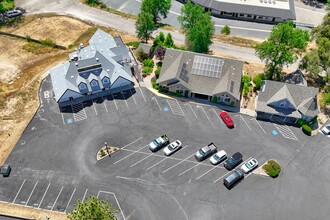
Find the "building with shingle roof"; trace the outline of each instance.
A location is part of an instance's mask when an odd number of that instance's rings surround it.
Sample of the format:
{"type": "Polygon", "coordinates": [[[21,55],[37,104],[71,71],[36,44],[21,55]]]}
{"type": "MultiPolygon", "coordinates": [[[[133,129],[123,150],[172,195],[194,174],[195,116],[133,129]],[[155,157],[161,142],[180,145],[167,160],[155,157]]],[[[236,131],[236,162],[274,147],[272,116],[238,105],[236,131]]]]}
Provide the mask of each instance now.
{"type": "Polygon", "coordinates": [[[133,86],[132,73],[131,69],[134,64],[132,55],[124,44],[120,37],[113,37],[102,30],[98,29],[89,41],[89,46],[84,47],[81,43],[79,49],[69,55],[69,60],[62,64],[62,65],[51,70],[50,74],[53,88],[54,98],[60,107],[66,106],[74,103],[87,101],[93,99],[129,89],[133,86]]]}
{"type": "Polygon", "coordinates": [[[203,99],[233,106],[239,106],[240,101],[241,81],[243,66],[243,62],[241,61],[191,52],[172,49],[166,49],[166,51],[161,70],[157,83],[166,90],[188,96],[189,97],[203,99]]]}
{"type": "Polygon", "coordinates": [[[283,82],[279,82],[267,80],[264,80],[260,91],[257,98],[257,103],[256,107],[257,117],[263,119],[267,119],[285,122],[285,123],[294,124],[297,120],[301,118],[307,121],[309,121],[320,112],[318,106],[317,100],[318,88],[310,87],[300,84],[292,84],[283,82]]]}
{"type": "MultiPolygon", "coordinates": [[[[192,0],[190,1],[203,7],[207,10],[205,11],[210,11],[214,16],[235,19],[255,21],[259,22],[274,23],[283,22],[296,19],[296,15],[295,11],[294,0],[192,0]]],[[[188,0],[178,0],[184,3],[188,0]]]]}

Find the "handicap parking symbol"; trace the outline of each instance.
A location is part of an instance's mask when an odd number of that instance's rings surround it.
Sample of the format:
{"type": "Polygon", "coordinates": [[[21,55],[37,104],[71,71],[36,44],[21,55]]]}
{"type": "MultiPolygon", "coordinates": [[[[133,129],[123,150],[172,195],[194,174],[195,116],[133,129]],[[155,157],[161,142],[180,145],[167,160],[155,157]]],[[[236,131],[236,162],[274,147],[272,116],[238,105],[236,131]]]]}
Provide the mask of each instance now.
{"type": "Polygon", "coordinates": [[[164,107],[163,109],[165,112],[169,111],[169,108],[168,107],[164,107]]]}
{"type": "Polygon", "coordinates": [[[275,135],[279,134],[278,133],[277,130],[272,130],[272,134],[275,135]]]}
{"type": "Polygon", "coordinates": [[[69,124],[73,122],[73,119],[72,118],[68,118],[67,121],[68,125],[69,124]]]}

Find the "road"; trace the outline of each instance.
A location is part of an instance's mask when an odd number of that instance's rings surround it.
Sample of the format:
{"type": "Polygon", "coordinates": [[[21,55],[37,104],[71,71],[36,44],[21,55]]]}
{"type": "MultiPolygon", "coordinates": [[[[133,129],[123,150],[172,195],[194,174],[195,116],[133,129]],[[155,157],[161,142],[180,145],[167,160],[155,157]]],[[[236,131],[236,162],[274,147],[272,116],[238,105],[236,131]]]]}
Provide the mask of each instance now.
{"type": "MultiPolygon", "coordinates": [[[[16,3],[17,6],[25,8],[27,10],[27,14],[52,13],[63,15],[67,15],[75,17],[79,19],[99,25],[109,27],[124,32],[131,34],[135,34],[135,21],[131,19],[127,19],[117,15],[113,14],[94,8],[89,7],[83,4],[78,0],[17,0],[16,3]]],[[[254,63],[263,63],[255,54],[254,49],[250,48],[244,48],[231,45],[219,42],[214,42],[210,47],[216,54],[225,55],[238,59],[254,63]]],[[[184,35],[177,31],[170,31],[174,40],[176,44],[184,44],[184,35]]],[[[298,64],[296,63],[288,67],[288,69],[293,71],[297,69],[298,64]]],[[[153,33],[156,35],[157,31],[153,33]]],[[[166,33],[169,31],[163,31],[166,33]]]]}

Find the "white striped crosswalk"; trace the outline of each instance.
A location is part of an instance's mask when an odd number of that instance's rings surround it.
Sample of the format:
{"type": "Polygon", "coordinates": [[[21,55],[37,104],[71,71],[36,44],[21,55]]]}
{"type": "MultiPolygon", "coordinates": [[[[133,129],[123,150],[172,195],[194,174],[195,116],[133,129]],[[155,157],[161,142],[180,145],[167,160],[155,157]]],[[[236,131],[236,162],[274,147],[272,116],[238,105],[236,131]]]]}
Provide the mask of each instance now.
{"type": "Polygon", "coordinates": [[[285,138],[291,139],[293,140],[297,140],[298,142],[298,139],[287,125],[283,123],[277,122],[272,124],[274,124],[274,125],[282,135],[285,138]]]}
{"type": "Polygon", "coordinates": [[[87,119],[87,117],[84,107],[82,103],[76,103],[71,106],[72,107],[72,111],[73,113],[74,119],[76,122],[79,121],[87,119]]]}
{"type": "Polygon", "coordinates": [[[181,107],[176,99],[166,99],[167,102],[171,109],[173,113],[174,114],[178,115],[185,116],[185,115],[181,107]]]}

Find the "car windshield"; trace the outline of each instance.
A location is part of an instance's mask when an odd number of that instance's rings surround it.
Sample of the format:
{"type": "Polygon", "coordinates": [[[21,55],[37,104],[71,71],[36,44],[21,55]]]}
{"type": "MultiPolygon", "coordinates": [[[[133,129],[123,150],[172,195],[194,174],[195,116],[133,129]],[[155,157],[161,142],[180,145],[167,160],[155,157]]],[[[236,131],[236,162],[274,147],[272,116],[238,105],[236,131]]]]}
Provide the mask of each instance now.
{"type": "Polygon", "coordinates": [[[201,155],[205,155],[205,152],[201,149],[200,148],[199,152],[201,155]]]}
{"type": "Polygon", "coordinates": [[[213,156],[215,160],[219,160],[220,158],[217,154],[213,154],[215,155],[213,156]]]}
{"type": "Polygon", "coordinates": [[[245,164],[247,168],[251,168],[251,164],[252,163],[248,162],[245,164]]]}
{"type": "Polygon", "coordinates": [[[234,163],[235,161],[235,159],[231,157],[231,158],[228,159],[229,164],[230,163],[234,163]]]}
{"type": "Polygon", "coordinates": [[[170,144],[168,147],[169,150],[172,150],[176,147],[172,144],[170,144]]]}
{"type": "Polygon", "coordinates": [[[161,143],[160,142],[159,138],[155,140],[154,139],[154,143],[157,145],[161,143]]]}

